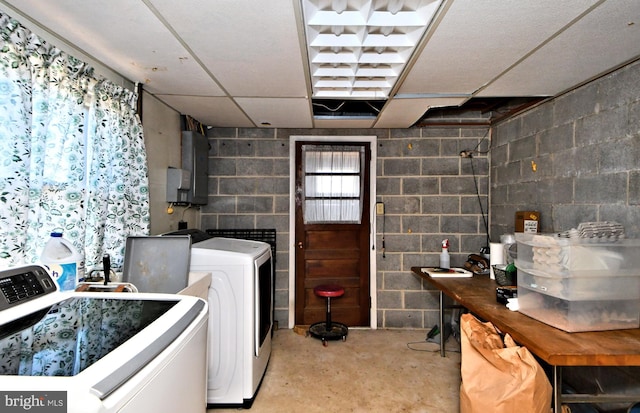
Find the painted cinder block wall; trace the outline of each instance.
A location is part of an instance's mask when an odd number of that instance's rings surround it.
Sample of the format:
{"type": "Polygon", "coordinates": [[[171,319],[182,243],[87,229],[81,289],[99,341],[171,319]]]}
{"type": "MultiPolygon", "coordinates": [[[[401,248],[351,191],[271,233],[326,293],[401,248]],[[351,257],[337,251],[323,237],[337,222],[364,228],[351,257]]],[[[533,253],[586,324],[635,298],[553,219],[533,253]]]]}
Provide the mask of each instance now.
{"type": "MultiPolygon", "coordinates": [[[[410,272],[411,266],[437,265],[442,238],[449,238],[452,265],[462,265],[469,253],[476,252],[486,244],[486,232],[479,202],[486,214],[488,201],[488,157],[480,154],[471,159],[459,157],[460,150],[477,148],[485,152],[489,145],[487,127],[427,127],[403,129],[309,129],[213,128],[208,131],[210,150],[209,202],[201,211],[201,229],[218,228],[273,228],[277,229],[276,318],[280,327],[288,325],[289,281],[289,144],[291,135],[334,136],[376,136],[377,162],[377,201],[384,202],[386,215],[377,217],[377,282],[378,326],[386,328],[429,328],[437,323],[438,306],[437,293],[410,272]],[[383,228],[385,232],[385,253],[383,258],[381,246],[383,228]],[[481,196],[476,195],[476,182],[481,196]]],[[[466,121],[474,117],[481,122],[484,115],[464,114],[466,121]]]]}
{"type": "Polygon", "coordinates": [[[597,221],[616,221],[624,225],[628,237],[640,238],[640,62],[635,62],[497,125],[493,131],[490,159],[491,194],[490,199],[491,238],[498,241],[501,234],[513,232],[515,210],[537,210],[541,212],[541,227],[543,232],[558,232],[577,227],[580,222],[597,221]],[[533,162],[536,166],[536,172],[532,167],[533,162]]]}
{"type": "Polygon", "coordinates": [[[498,241],[501,234],[513,232],[515,210],[539,210],[542,214],[542,231],[551,232],[569,229],[584,221],[615,220],[625,225],[629,237],[640,237],[640,64],[636,62],[496,125],[492,129],[490,154],[475,156],[472,172],[470,160],[458,157],[460,150],[473,148],[481,141],[480,151],[489,148],[485,128],[440,128],[317,130],[214,128],[209,130],[211,148],[210,157],[209,204],[202,209],[202,228],[276,228],[278,232],[276,299],[276,318],[282,327],[288,322],[289,164],[289,136],[294,135],[377,135],[377,201],[385,202],[386,218],[377,217],[377,280],[378,326],[386,328],[429,328],[437,323],[437,292],[410,273],[410,266],[436,265],[441,238],[451,239],[452,265],[461,265],[467,255],[486,245],[484,226],[474,187],[473,172],[479,177],[478,184],[485,212],[490,190],[490,239],[498,241]],[[384,227],[386,252],[384,258],[379,250],[384,227]],[[537,166],[535,173],[531,167],[532,160],[537,166]]]}

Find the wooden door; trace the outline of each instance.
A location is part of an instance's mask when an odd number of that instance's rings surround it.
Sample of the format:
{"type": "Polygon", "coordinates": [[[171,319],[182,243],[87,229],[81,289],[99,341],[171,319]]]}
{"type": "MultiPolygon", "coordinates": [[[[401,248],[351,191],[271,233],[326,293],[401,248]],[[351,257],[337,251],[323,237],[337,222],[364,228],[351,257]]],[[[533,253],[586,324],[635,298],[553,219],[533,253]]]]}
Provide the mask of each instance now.
{"type": "Polygon", "coordinates": [[[326,300],[315,296],[313,289],[319,284],[339,284],[345,288],[343,297],[332,299],[332,319],[353,326],[370,326],[370,320],[370,226],[369,188],[370,170],[370,143],[331,143],[297,142],[296,146],[295,239],[295,324],[308,325],[325,319],[326,300]],[[357,158],[357,168],[354,161],[349,162],[349,166],[332,161],[347,153],[351,159],[357,158]],[[311,159],[315,156],[325,158],[320,167],[311,159]]]}

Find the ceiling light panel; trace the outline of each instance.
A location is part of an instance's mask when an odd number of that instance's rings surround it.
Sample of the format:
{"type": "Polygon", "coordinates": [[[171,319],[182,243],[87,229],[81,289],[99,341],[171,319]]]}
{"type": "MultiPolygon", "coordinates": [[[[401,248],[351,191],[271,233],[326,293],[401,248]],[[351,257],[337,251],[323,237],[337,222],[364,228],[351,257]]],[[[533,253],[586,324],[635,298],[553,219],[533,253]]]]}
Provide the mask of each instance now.
{"type": "Polygon", "coordinates": [[[423,35],[442,0],[302,0],[306,30],[306,37],[314,98],[339,98],[386,99],[423,35]]]}

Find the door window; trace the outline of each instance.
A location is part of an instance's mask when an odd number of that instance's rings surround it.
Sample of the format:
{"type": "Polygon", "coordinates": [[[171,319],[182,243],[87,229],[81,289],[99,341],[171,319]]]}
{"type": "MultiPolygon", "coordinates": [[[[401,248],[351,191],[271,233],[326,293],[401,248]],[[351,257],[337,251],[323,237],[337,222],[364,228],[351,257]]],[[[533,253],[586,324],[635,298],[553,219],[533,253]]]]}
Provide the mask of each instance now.
{"type": "Polygon", "coordinates": [[[303,215],[305,224],[355,223],[360,224],[362,219],[362,209],[364,180],[361,172],[364,170],[364,146],[330,145],[302,145],[302,166],[304,187],[303,196],[303,215]]]}

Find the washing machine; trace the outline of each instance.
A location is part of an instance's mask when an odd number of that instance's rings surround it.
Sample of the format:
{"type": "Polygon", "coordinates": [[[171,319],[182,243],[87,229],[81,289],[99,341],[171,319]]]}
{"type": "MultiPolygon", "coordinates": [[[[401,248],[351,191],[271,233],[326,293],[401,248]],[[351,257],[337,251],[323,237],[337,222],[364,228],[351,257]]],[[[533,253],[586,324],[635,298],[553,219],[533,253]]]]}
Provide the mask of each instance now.
{"type": "Polygon", "coordinates": [[[206,300],[197,297],[167,294],[98,292],[61,292],[45,268],[38,265],[28,265],[0,271],[0,411],[37,411],[76,413],[112,412],[131,413],[205,413],[206,407],[207,341],[208,307],[206,300]]]}

